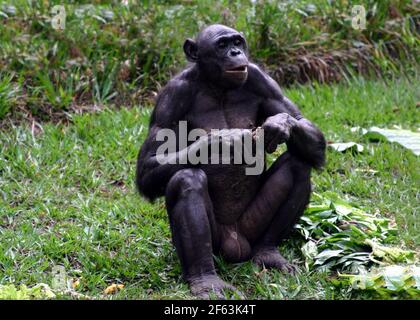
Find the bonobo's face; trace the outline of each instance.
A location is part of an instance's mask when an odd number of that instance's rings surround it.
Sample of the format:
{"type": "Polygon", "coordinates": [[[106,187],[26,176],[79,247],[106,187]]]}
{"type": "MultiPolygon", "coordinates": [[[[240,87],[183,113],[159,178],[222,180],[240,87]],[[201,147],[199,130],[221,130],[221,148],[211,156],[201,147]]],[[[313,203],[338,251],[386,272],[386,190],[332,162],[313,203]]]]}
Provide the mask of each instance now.
{"type": "Polygon", "coordinates": [[[241,86],[246,80],[248,75],[248,68],[247,47],[245,39],[240,33],[235,30],[222,25],[213,25],[204,29],[198,36],[196,42],[188,38],[184,45],[184,50],[189,60],[198,64],[200,71],[205,75],[206,79],[213,82],[214,84],[229,88],[241,86]]]}

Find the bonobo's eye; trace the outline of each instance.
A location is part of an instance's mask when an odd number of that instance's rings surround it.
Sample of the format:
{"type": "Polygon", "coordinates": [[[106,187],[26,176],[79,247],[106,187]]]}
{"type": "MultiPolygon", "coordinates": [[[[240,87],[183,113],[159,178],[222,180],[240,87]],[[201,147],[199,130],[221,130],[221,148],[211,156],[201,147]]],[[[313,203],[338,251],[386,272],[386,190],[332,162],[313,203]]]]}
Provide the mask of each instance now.
{"type": "Polygon", "coordinates": [[[227,46],[227,42],[223,40],[221,41],[219,41],[217,45],[219,49],[225,49],[227,46]]]}
{"type": "Polygon", "coordinates": [[[233,43],[234,43],[235,46],[239,46],[242,45],[242,40],[240,38],[236,38],[233,43]]]}

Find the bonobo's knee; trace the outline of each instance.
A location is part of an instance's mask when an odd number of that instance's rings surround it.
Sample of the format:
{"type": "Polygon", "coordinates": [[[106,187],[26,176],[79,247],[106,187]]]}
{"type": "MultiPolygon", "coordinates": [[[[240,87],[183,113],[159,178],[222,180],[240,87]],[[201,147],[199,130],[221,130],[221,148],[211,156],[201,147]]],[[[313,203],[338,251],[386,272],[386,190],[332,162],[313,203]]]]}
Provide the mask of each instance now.
{"type": "Polygon", "coordinates": [[[308,180],[310,179],[310,175],[312,168],[312,166],[308,163],[294,156],[290,156],[291,167],[294,178],[300,180],[308,180]]]}
{"type": "Polygon", "coordinates": [[[293,174],[294,184],[298,191],[300,195],[300,199],[306,206],[309,201],[309,198],[312,191],[311,176],[312,166],[306,162],[299,159],[295,158],[292,163],[291,169],[293,174]]]}
{"type": "Polygon", "coordinates": [[[190,168],[180,170],[175,173],[170,180],[167,187],[167,196],[174,193],[180,196],[185,196],[192,192],[201,192],[207,188],[207,177],[204,171],[200,169],[194,169],[190,168]]]}

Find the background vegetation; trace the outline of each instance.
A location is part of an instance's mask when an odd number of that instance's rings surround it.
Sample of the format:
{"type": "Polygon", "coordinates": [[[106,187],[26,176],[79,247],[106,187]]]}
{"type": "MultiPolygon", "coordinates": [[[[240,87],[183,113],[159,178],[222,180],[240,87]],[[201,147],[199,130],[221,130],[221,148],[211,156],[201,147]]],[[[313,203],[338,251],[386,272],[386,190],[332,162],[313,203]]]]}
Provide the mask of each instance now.
{"type": "Polygon", "coordinates": [[[71,110],[94,109],[105,104],[133,105],[148,101],[165,81],[185,65],[185,59],[181,48],[185,38],[194,36],[203,26],[216,22],[227,24],[243,32],[248,40],[252,57],[257,62],[265,66],[272,76],[281,84],[304,83],[310,80],[321,82],[334,82],[348,79],[349,75],[358,74],[385,77],[394,75],[416,73],[420,55],[420,6],[413,0],[357,1],[367,9],[367,28],[362,31],[353,29],[351,25],[351,9],[355,2],[346,0],[332,1],[309,0],[293,1],[236,1],[232,0],[214,1],[128,1],[128,6],[123,5],[121,1],[66,1],[66,21],[64,31],[54,30],[51,26],[52,13],[51,8],[62,1],[40,1],[18,0],[1,2],[0,11],[0,119],[10,112],[19,112],[47,119],[54,115],[60,116],[71,110]]]}

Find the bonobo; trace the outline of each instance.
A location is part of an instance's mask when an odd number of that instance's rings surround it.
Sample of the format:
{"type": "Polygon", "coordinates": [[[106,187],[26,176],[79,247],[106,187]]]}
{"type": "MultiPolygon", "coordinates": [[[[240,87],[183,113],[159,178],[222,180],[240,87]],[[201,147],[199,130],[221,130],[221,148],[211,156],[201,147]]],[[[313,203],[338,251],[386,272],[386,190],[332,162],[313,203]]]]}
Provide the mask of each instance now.
{"type": "MultiPolygon", "coordinates": [[[[216,273],[212,254],[221,254],[226,261],[239,262],[251,259],[257,265],[277,269],[284,272],[293,272],[294,268],[279,252],[277,246],[290,232],[308,204],[311,191],[310,175],[312,168],[321,168],[325,160],[325,139],[320,130],[301,115],[299,109],[283,94],[277,83],[256,65],[248,60],[247,44],[242,34],[231,28],[219,24],[209,26],[200,32],[195,41],[187,38],[183,47],[186,57],[192,64],[168,82],[158,96],[155,108],[151,117],[148,135],[138,155],[136,183],[140,193],[152,200],[164,194],[174,243],[181,264],[184,278],[189,284],[192,294],[204,298],[209,298],[212,291],[218,298],[223,298],[225,289],[236,290],[233,286],[221,280],[216,273]],[[260,130],[264,133],[263,153],[273,153],[279,145],[285,143],[288,149],[260,174],[245,174],[246,163],[192,163],[188,161],[158,161],[158,150],[164,141],[157,138],[160,130],[171,129],[178,136],[181,131],[180,123],[186,123],[188,132],[194,129],[201,129],[210,134],[211,129],[241,129],[235,131],[240,136],[246,132],[260,130]]],[[[173,160],[179,160],[198,143],[214,144],[214,140],[201,137],[194,142],[177,143],[175,149],[166,155],[173,160]]]]}

